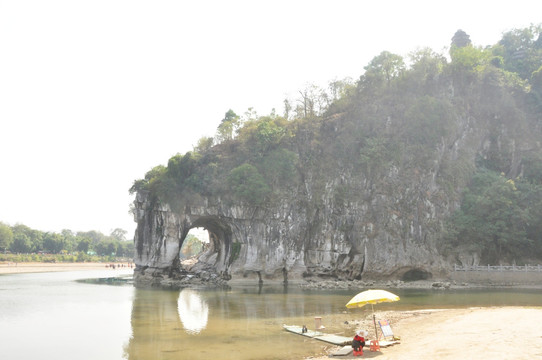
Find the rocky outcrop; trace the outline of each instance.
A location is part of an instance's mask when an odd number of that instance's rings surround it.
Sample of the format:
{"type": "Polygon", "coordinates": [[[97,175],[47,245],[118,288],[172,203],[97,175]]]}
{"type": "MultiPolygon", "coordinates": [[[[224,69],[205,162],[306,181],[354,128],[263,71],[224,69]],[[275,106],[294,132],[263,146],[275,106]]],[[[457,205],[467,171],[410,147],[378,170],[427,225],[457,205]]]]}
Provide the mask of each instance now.
{"type": "MultiPolygon", "coordinates": [[[[138,225],[135,237],[136,249],[136,282],[152,284],[168,282],[172,278],[178,277],[179,253],[183,241],[191,228],[203,227],[210,233],[210,243],[192,270],[197,273],[207,273],[224,280],[266,281],[271,280],[286,281],[315,278],[358,279],[382,279],[410,277],[425,279],[444,274],[447,270],[446,263],[438,252],[436,241],[439,221],[443,216],[443,207],[434,203],[442,200],[432,181],[420,181],[408,186],[401,183],[398,173],[392,173],[387,179],[389,188],[394,190],[386,194],[380,192],[375,184],[365,187],[355,181],[349,185],[358,187],[364,201],[338,205],[332,189],[349,179],[345,175],[327,184],[321,208],[311,208],[296,201],[283,201],[272,210],[238,205],[226,205],[218,198],[201,198],[199,202],[187,204],[182,212],[173,212],[167,204],[152,204],[147,193],[138,192],[135,202],[135,212],[138,225]]],[[[298,196],[313,196],[310,192],[298,196]]]]}
{"type": "MultiPolygon", "coordinates": [[[[135,219],[138,225],[135,237],[136,284],[170,284],[187,279],[180,271],[179,250],[191,228],[205,228],[209,233],[211,242],[192,269],[201,281],[219,284],[229,280],[266,281],[289,281],[303,279],[373,280],[424,280],[445,278],[455,260],[476,265],[481,255],[468,249],[448,249],[454,258],[447,259],[440,244],[445,220],[458,208],[462,191],[475,167],[476,159],[482,159],[496,147],[507,153],[503,158],[511,160],[510,179],[520,174],[521,166],[513,166],[530,145],[526,138],[520,146],[509,133],[515,122],[487,125],[497,120],[489,118],[478,120],[465,114],[456,119],[451,133],[440,141],[434,149],[416,154],[402,154],[401,160],[379,168],[378,173],[341,163],[341,157],[324,174],[305,162],[313,161],[319,155],[308,144],[315,143],[309,131],[296,133],[299,178],[265,206],[258,207],[215,196],[196,195],[184,202],[180,209],[173,211],[168,204],[161,203],[143,190],[138,192],[135,201],[135,219]]],[[[330,143],[341,141],[340,124],[329,121],[322,124],[319,136],[330,143]]]]}

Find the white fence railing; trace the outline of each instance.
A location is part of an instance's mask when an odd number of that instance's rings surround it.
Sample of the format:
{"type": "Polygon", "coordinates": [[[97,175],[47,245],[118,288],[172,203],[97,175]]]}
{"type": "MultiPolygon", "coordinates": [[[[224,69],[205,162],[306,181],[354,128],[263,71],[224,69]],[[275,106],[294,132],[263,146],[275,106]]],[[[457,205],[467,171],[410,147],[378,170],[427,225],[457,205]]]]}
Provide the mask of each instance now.
{"type": "Polygon", "coordinates": [[[542,272],[542,265],[524,265],[520,266],[516,265],[504,265],[490,266],[492,265],[482,266],[478,265],[476,266],[464,265],[460,265],[454,264],[454,271],[476,271],[499,272],[542,272]]]}

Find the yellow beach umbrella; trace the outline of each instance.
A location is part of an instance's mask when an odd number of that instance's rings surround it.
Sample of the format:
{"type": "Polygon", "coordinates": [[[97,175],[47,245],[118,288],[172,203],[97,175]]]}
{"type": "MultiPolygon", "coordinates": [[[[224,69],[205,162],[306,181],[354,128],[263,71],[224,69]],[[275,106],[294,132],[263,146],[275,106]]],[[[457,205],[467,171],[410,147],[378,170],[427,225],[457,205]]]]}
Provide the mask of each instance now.
{"type": "Polygon", "coordinates": [[[355,308],[362,307],[370,303],[372,308],[373,314],[373,319],[375,330],[375,335],[377,340],[378,338],[375,315],[373,305],[378,303],[385,302],[392,302],[400,300],[399,296],[384,290],[375,289],[371,290],[367,290],[359,293],[352,298],[346,305],[347,308],[355,308]]]}
{"type": "Polygon", "coordinates": [[[367,290],[359,293],[350,300],[346,305],[347,308],[353,308],[362,307],[368,304],[375,304],[383,302],[392,302],[400,300],[399,296],[387,291],[375,289],[376,290],[367,290]]]}

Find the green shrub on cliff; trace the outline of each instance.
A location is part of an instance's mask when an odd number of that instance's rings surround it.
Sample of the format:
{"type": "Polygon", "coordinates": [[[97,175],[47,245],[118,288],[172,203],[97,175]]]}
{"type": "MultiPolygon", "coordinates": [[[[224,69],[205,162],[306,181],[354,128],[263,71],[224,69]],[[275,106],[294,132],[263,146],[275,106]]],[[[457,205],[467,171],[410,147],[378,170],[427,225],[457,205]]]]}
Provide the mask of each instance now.
{"type": "Polygon", "coordinates": [[[235,197],[252,205],[261,205],[265,202],[266,198],[270,191],[269,187],[266,183],[263,177],[255,167],[249,164],[244,164],[238,167],[237,167],[231,171],[227,179],[227,181],[235,197]]]}
{"type": "Polygon", "coordinates": [[[497,264],[501,261],[511,261],[528,257],[542,248],[539,234],[534,238],[528,237],[529,229],[537,220],[526,202],[541,190],[530,188],[521,184],[522,180],[514,181],[489,170],[481,170],[475,174],[468,188],[465,193],[461,207],[450,220],[448,229],[452,235],[450,241],[457,246],[468,246],[481,254],[483,263],[497,264]]]}

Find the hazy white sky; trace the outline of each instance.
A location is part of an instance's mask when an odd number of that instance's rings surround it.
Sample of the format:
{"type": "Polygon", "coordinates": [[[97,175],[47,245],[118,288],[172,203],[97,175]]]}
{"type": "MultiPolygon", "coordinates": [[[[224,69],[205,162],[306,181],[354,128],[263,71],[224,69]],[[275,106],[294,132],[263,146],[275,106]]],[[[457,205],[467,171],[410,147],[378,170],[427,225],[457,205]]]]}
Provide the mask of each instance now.
{"type": "Polygon", "coordinates": [[[172,155],[188,151],[203,136],[211,136],[229,108],[241,115],[251,106],[260,114],[268,114],[273,107],[282,113],[282,101],[310,83],[325,85],[328,81],[347,77],[358,78],[369,61],[384,49],[404,56],[419,47],[429,47],[438,52],[445,52],[456,29],[466,30],[475,45],[491,45],[498,41],[504,31],[542,22],[542,2],[538,0],[494,1],[315,1],[217,1],[59,0],[0,0],[0,221],[12,225],[20,223],[42,231],[69,229],[76,231],[99,230],[108,235],[113,228],[124,228],[131,239],[136,226],[128,212],[132,197],[127,194],[133,181],[158,164],[165,164],[172,155]]]}

